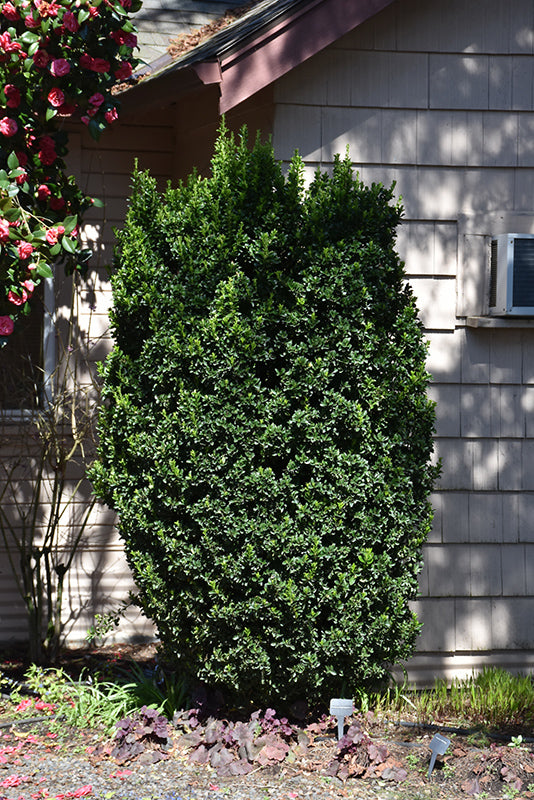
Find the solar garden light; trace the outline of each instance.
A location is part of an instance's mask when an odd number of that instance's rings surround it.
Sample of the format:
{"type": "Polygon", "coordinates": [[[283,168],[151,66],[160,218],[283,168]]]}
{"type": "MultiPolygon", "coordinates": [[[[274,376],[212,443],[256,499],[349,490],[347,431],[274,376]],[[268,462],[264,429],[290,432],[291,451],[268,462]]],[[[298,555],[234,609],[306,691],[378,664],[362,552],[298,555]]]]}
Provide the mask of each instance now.
{"type": "Polygon", "coordinates": [[[331,699],[330,704],[330,715],[335,716],[337,720],[338,730],[338,741],[342,738],[344,730],[344,725],[345,717],[351,716],[354,712],[354,708],[352,699],[346,699],[338,698],[336,699],[331,699]]]}
{"type": "Polygon", "coordinates": [[[431,757],[428,774],[429,779],[434,767],[437,755],[443,755],[451,743],[449,739],[439,734],[435,734],[430,743],[431,757]]]}

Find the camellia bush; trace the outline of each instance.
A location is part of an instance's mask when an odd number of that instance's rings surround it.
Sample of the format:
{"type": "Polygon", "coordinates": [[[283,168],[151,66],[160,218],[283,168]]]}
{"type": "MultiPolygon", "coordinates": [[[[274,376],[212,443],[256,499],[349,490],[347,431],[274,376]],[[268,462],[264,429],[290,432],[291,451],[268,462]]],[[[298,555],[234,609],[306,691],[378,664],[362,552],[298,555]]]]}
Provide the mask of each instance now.
{"type": "Polygon", "coordinates": [[[305,190],[302,163],[295,158],[285,178],[269,144],[247,148],[245,131],[237,141],[223,131],[217,143],[210,179],[194,178],[160,197],[150,176],[137,173],[125,228],[120,232],[111,319],[116,343],[104,367],[99,460],[91,474],[97,494],[119,513],[120,530],[139,590],[139,603],[156,625],[167,654],[189,678],[226,689],[227,696],[272,702],[301,698],[316,701],[376,684],[388,675],[388,666],[411,655],[420,626],[407,602],[416,596],[422,546],[432,521],[428,497],[437,470],[431,464],[434,410],[426,395],[425,346],[415,304],[393,244],[401,210],[383,185],[364,186],[352,173],[350,159],[336,159],[332,176],[319,172],[305,190]]]}
{"type": "Polygon", "coordinates": [[[137,10],[141,4],[138,0],[9,0],[0,6],[0,344],[5,344],[13,330],[18,315],[29,313],[31,296],[42,279],[52,275],[52,264],[64,261],[67,273],[84,266],[90,253],[79,245],[78,234],[82,213],[96,201],[84,195],[73,177],[66,177],[64,159],[68,150],[67,121],[79,116],[95,139],[118,116],[118,105],[111,92],[112,85],[129,78],[137,61],[131,55],[137,41],[128,12],[137,10]]]}

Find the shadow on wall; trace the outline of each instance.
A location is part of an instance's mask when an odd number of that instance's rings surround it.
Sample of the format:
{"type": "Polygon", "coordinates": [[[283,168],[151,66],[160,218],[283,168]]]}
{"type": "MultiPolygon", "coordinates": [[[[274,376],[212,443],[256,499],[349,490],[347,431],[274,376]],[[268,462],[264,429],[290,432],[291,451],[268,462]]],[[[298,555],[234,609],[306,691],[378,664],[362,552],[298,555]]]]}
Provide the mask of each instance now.
{"type": "Polygon", "coordinates": [[[477,329],[460,327],[451,332],[429,332],[430,347],[428,365],[433,377],[430,394],[437,404],[436,456],[442,459],[442,472],[432,501],[435,509],[434,525],[424,552],[424,563],[420,580],[421,598],[413,605],[424,624],[413,675],[419,680],[432,662],[439,671],[448,669],[452,677],[493,662],[493,655],[501,665],[533,670],[534,622],[532,607],[534,588],[534,483],[532,465],[534,450],[532,415],[534,392],[534,330],[477,329]]]}
{"type": "MultiPolygon", "coordinates": [[[[38,663],[42,658],[41,641],[48,658],[54,658],[63,632],[71,635],[71,640],[82,640],[91,621],[83,611],[91,606],[91,613],[104,610],[107,600],[117,593],[117,583],[123,580],[125,597],[133,584],[122,559],[121,572],[115,572],[122,551],[113,540],[113,520],[108,517],[104,524],[85,476],[86,469],[94,457],[99,390],[94,360],[90,357],[98,344],[91,338],[91,309],[73,280],[65,280],[55,296],[56,318],[45,324],[46,338],[55,344],[55,353],[49,353],[44,365],[45,387],[42,394],[37,390],[29,394],[21,409],[7,409],[0,412],[0,485],[2,494],[0,512],[0,563],[3,575],[0,594],[2,625],[0,636],[2,642],[26,640],[30,642],[30,658],[38,663]],[[88,580],[70,580],[81,568],[88,580]],[[62,632],[60,620],[68,623],[62,632]]],[[[84,284],[83,293],[91,299],[92,292],[90,280],[84,284]]]]}

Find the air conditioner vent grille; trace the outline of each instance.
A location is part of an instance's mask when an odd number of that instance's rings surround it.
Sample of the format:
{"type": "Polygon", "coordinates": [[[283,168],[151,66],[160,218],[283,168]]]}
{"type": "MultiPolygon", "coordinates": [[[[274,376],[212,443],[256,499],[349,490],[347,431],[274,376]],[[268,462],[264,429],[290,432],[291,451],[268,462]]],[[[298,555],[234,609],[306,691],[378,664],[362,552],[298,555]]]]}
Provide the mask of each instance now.
{"type": "Polygon", "coordinates": [[[491,261],[490,284],[490,294],[489,303],[490,307],[496,306],[497,296],[497,275],[498,253],[498,243],[496,239],[493,239],[491,243],[491,261]]]}
{"type": "Polygon", "coordinates": [[[514,244],[513,298],[513,306],[530,306],[534,307],[534,239],[520,238],[516,238],[514,244]]]}

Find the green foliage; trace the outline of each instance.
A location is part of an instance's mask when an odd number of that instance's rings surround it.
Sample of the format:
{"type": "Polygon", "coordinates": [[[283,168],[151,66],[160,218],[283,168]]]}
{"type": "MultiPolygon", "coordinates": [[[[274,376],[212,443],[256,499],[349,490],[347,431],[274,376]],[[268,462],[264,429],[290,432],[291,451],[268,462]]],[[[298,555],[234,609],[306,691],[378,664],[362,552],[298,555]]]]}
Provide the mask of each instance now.
{"type": "Polygon", "coordinates": [[[402,210],[392,202],[392,191],[380,185],[366,187],[353,177],[349,158],[336,160],[331,178],[319,172],[305,191],[302,164],[296,156],[285,178],[270,146],[258,143],[249,152],[244,132],[237,142],[223,131],[217,143],[209,180],[195,177],[160,197],[150,176],[137,173],[125,229],[120,232],[111,319],[116,344],[104,367],[100,460],[91,473],[97,494],[119,512],[121,532],[144,611],[155,621],[167,654],[185,676],[224,687],[228,693],[264,702],[301,697],[316,700],[378,682],[387,674],[388,665],[412,653],[419,626],[407,603],[416,593],[422,546],[432,520],[428,497],[436,471],[428,462],[432,451],[433,407],[426,396],[425,346],[413,299],[393,243],[402,210]]]}
{"type": "MultiPolygon", "coordinates": [[[[78,680],[74,680],[61,669],[45,669],[34,664],[26,675],[26,682],[29,688],[36,693],[45,704],[50,704],[50,710],[55,713],[60,731],[70,727],[87,728],[103,727],[110,733],[114,730],[116,723],[139,707],[135,687],[131,685],[122,685],[113,681],[103,681],[98,679],[84,680],[83,676],[78,680]]],[[[10,698],[15,702],[20,701],[22,697],[13,691],[10,698]]],[[[35,712],[32,705],[28,705],[28,712],[35,712]]]]}
{"type": "Polygon", "coordinates": [[[148,706],[159,709],[168,719],[172,719],[174,714],[188,706],[188,692],[186,683],[181,676],[163,669],[158,665],[150,675],[133,661],[123,673],[125,681],[124,687],[128,690],[135,699],[137,707],[148,706]]]}
{"type": "Polygon", "coordinates": [[[514,675],[501,668],[485,668],[479,674],[463,680],[454,680],[449,687],[444,680],[437,680],[431,690],[421,693],[415,701],[419,718],[429,720],[440,717],[450,717],[495,728],[512,727],[531,727],[534,723],[534,685],[531,676],[514,675]]]}

